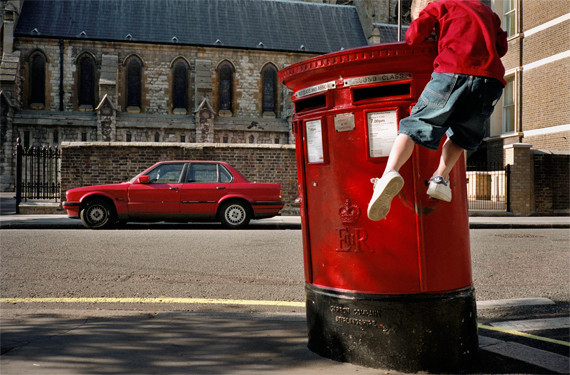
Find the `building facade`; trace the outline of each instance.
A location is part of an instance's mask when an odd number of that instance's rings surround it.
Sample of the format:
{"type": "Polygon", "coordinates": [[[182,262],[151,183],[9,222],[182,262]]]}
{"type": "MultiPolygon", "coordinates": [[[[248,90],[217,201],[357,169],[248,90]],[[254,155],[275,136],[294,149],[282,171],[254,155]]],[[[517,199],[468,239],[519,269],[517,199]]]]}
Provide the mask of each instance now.
{"type": "MultiPolygon", "coordinates": [[[[109,142],[293,144],[289,121],[292,111],[289,92],[277,80],[277,71],[289,65],[320,54],[371,44],[397,41],[397,17],[400,12],[403,26],[409,23],[410,0],[401,0],[402,10],[398,12],[398,0],[316,0],[298,1],[276,0],[160,0],[96,0],[92,1],[0,0],[2,15],[0,78],[0,191],[14,190],[14,147],[18,137],[24,146],[59,146],[63,142],[109,142]]],[[[568,80],[570,48],[570,3],[566,0],[549,0],[546,8],[542,0],[485,0],[502,19],[504,28],[509,34],[509,51],[503,59],[506,69],[507,87],[492,116],[487,137],[477,152],[468,155],[468,159],[486,164],[516,164],[513,190],[520,205],[514,208],[518,214],[570,212],[568,168],[570,125],[568,80]]]]}
{"type": "Polygon", "coordinates": [[[570,184],[569,180],[570,134],[570,92],[568,85],[570,74],[570,2],[563,0],[550,0],[546,2],[538,0],[492,0],[491,7],[502,18],[503,29],[507,31],[509,51],[503,60],[506,70],[507,87],[491,118],[488,136],[475,158],[490,162],[517,164],[522,175],[516,178],[511,189],[515,200],[521,203],[517,210],[520,214],[570,214],[570,184]]]}
{"type": "Polygon", "coordinates": [[[288,121],[291,111],[288,91],[277,81],[277,71],[286,66],[320,54],[368,44],[357,10],[354,6],[303,2],[234,0],[153,1],[103,0],[89,1],[2,0],[2,59],[0,71],[2,113],[0,171],[0,189],[13,190],[14,172],[12,153],[18,137],[24,146],[57,146],[64,142],[151,142],[293,144],[288,121]]]}
{"type": "Polygon", "coordinates": [[[544,2],[539,0],[493,0],[492,4],[493,10],[503,18],[503,27],[508,33],[509,50],[503,61],[505,65],[507,85],[504,94],[493,115],[490,128],[489,136],[486,140],[490,159],[502,155],[494,149],[502,149],[504,145],[514,143],[527,143],[532,145],[532,149],[565,152],[570,151],[570,91],[567,86],[570,73],[570,2],[563,0],[549,0],[546,8],[544,2]]]}

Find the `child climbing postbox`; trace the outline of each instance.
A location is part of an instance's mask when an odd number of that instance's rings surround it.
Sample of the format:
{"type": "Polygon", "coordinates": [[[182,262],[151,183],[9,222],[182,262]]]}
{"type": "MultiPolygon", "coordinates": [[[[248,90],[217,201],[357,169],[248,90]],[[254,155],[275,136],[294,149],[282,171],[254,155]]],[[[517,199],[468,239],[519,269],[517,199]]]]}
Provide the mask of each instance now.
{"type": "Polygon", "coordinates": [[[453,203],[431,200],[426,193],[428,181],[441,153],[416,146],[412,158],[399,170],[405,181],[404,189],[393,199],[389,215],[381,221],[369,221],[366,211],[373,189],[372,178],[381,176],[398,129],[399,120],[407,116],[430,78],[437,46],[433,42],[414,47],[399,42],[347,50],[316,57],[290,66],[278,72],[280,80],[291,90],[295,113],[292,122],[295,137],[303,237],[309,347],[317,353],[329,358],[371,366],[415,371],[460,368],[472,359],[478,347],[475,300],[472,281],[464,162],[459,161],[451,174],[453,203]]]}

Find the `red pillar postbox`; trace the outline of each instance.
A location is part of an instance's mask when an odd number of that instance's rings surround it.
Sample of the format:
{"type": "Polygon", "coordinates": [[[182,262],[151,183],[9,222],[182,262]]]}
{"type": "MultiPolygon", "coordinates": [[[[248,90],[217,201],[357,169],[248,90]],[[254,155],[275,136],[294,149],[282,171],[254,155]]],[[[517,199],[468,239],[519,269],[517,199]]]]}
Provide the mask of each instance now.
{"type": "Polygon", "coordinates": [[[451,203],[428,199],[427,183],[438,163],[440,153],[416,146],[412,158],[399,170],[405,181],[403,189],[393,200],[390,212],[385,219],[375,222],[369,220],[366,211],[373,189],[370,179],[382,175],[400,120],[407,116],[430,78],[437,46],[430,43],[415,48],[400,42],[341,51],[317,57],[289,66],[279,72],[279,78],[293,93],[295,112],[293,123],[295,136],[303,234],[309,348],[324,357],[375,367],[388,367],[407,371],[451,369],[465,366],[474,357],[478,346],[475,299],[472,284],[465,170],[463,161],[459,161],[450,176],[453,198],[451,203]]]}

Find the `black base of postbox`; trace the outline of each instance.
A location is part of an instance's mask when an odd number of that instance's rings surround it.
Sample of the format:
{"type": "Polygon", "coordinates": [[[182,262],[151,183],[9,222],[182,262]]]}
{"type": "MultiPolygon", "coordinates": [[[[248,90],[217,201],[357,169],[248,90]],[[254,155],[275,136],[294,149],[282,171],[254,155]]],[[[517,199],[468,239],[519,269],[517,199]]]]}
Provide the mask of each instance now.
{"type": "Polygon", "coordinates": [[[404,295],[386,295],[347,293],[341,293],[306,284],[306,301],[309,349],[322,356],[335,360],[376,368],[388,368],[401,371],[444,371],[457,370],[467,367],[475,357],[478,349],[475,296],[473,287],[444,293],[404,295]]]}

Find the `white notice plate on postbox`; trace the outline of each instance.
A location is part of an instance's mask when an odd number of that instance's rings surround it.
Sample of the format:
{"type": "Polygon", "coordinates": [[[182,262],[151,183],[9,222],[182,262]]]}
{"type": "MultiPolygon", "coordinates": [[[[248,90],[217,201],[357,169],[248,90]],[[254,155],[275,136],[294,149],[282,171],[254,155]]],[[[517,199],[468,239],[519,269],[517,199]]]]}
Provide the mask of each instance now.
{"type": "Polygon", "coordinates": [[[350,131],[355,129],[355,125],[354,114],[352,113],[341,113],[335,115],[334,120],[335,128],[336,132],[341,132],[350,131]]]}
{"type": "Polygon", "coordinates": [[[307,152],[307,158],[309,163],[324,163],[323,145],[322,134],[322,130],[321,119],[318,120],[307,121],[305,124],[306,128],[307,152]]]}
{"type": "Polygon", "coordinates": [[[390,151],[397,134],[397,113],[396,109],[391,111],[373,112],[367,114],[368,139],[369,141],[369,153],[370,157],[382,157],[389,156],[390,151]]]}

